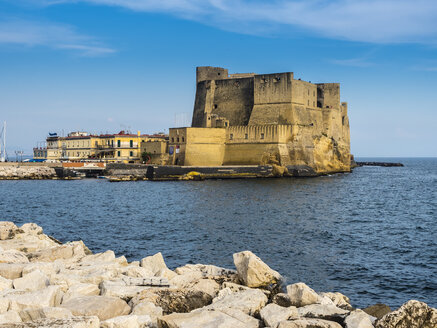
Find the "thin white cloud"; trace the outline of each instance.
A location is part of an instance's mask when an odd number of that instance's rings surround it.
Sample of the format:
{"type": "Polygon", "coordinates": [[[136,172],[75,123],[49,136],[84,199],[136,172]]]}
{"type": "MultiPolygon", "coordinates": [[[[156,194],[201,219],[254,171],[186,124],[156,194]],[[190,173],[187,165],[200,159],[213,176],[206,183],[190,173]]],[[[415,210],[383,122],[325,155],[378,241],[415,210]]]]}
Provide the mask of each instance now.
{"type": "Polygon", "coordinates": [[[66,25],[43,22],[16,20],[0,21],[0,44],[18,45],[31,47],[36,46],[44,46],[56,49],[61,49],[73,51],[82,56],[90,56],[90,57],[106,55],[115,52],[115,50],[102,45],[91,37],[77,33],[73,27],[66,25]]]}
{"type": "Polygon", "coordinates": [[[223,29],[245,33],[271,33],[272,29],[293,35],[306,31],[319,36],[337,39],[376,43],[396,43],[403,42],[436,43],[437,36],[437,1],[433,0],[285,0],[263,1],[259,0],[35,0],[31,2],[46,5],[83,2],[99,5],[117,6],[140,12],[153,12],[168,13],[183,18],[197,21],[223,29]]]}

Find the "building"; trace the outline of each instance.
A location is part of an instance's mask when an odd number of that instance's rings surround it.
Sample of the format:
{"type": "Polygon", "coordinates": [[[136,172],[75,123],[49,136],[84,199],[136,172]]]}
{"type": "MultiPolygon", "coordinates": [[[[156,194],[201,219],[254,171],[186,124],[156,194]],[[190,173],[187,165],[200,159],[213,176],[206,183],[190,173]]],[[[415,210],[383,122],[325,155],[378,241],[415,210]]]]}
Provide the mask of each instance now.
{"type": "MultiPolygon", "coordinates": [[[[85,132],[70,132],[67,137],[60,137],[54,134],[49,136],[46,141],[47,147],[37,151],[33,155],[39,155],[41,154],[46,156],[38,158],[44,158],[50,161],[81,161],[85,160],[90,161],[101,161],[117,163],[139,163],[143,161],[142,154],[144,145],[154,142],[158,144],[162,143],[166,146],[160,149],[166,150],[168,137],[163,134],[146,135],[138,133],[133,134],[122,131],[116,134],[93,135],[85,132]]],[[[158,154],[158,148],[156,148],[153,153],[158,154]]]]}
{"type": "Polygon", "coordinates": [[[350,146],[349,123],[347,112],[347,103],[340,103],[340,85],[336,83],[325,83],[315,84],[295,78],[292,72],[258,75],[253,73],[229,75],[227,69],[215,67],[198,67],[196,76],[197,88],[191,128],[170,128],[169,137],[170,164],[191,166],[244,165],[277,164],[283,166],[308,166],[318,173],[350,171],[350,146]]]}

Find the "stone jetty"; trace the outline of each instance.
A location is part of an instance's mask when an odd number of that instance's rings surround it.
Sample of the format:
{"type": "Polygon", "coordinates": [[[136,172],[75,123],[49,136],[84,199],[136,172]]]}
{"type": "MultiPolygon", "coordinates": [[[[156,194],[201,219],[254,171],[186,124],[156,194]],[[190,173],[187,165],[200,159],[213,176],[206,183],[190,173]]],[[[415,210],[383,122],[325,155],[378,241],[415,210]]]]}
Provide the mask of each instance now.
{"type": "Polygon", "coordinates": [[[1,163],[0,168],[0,180],[10,180],[33,179],[53,179],[57,177],[55,170],[51,167],[41,165],[35,166],[15,164],[9,163],[12,165],[6,165],[5,163],[1,163]]]}
{"type": "Polygon", "coordinates": [[[382,303],[362,310],[353,308],[348,297],[337,292],[318,293],[301,281],[283,287],[283,277],[251,252],[247,251],[233,254],[235,269],[227,269],[212,265],[190,264],[171,270],[167,267],[161,253],[145,257],[140,261],[128,262],[124,256],[116,257],[113,251],[93,254],[81,240],[63,244],[44,233],[42,228],[32,222],[18,227],[12,222],[0,221],[0,327],[19,328],[30,327],[101,328],[138,328],[149,327],[172,328],[197,328],[204,327],[237,328],[241,327],[316,328],[437,328],[437,310],[422,302],[411,300],[393,312],[382,303]]]}

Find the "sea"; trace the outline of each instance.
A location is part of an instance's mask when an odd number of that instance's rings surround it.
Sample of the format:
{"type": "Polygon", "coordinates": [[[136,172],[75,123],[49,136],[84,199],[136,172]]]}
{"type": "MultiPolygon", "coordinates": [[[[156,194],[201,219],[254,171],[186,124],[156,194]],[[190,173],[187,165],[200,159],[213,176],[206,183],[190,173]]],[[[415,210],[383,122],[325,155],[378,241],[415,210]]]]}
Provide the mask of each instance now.
{"type": "Polygon", "coordinates": [[[271,267],[283,275],[286,284],[304,282],[318,292],[338,291],[348,296],[354,306],[362,308],[377,303],[386,303],[394,309],[410,299],[417,299],[437,308],[437,158],[357,158],[368,161],[402,162],[405,167],[359,167],[347,174],[336,174],[314,178],[254,179],[156,182],[148,181],[111,183],[103,179],[12,181],[0,181],[0,219],[13,221],[18,225],[28,222],[34,222],[42,226],[45,232],[64,242],[82,239],[94,253],[112,249],[118,256],[125,255],[130,262],[161,251],[168,266],[173,269],[188,263],[201,263],[233,268],[233,253],[245,250],[252,251],[271,267]]]}

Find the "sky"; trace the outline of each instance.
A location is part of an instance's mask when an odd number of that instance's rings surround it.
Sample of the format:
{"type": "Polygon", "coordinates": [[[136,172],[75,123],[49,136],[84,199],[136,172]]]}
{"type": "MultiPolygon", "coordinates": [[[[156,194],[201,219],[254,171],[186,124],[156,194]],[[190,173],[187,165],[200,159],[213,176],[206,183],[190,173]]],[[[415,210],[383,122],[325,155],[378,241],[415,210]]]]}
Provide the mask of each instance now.
{"type": "Polygon", "coordinates": [[[257,73],[294,72],[296,78],[314,82],[341,82],[341,101],[348,101],[351,132],[351,152],[358,157],[437,157],[437,2],[433,0],[285,0],[74,0],[0,0],[0,122],[7,121],[7,149],[10,156],[18,149],[28,154],[52,132],[63,134],[79,130],[94,133],[115,133],[121,130],[139,131],[143,133],[168,132],[168,128],[190,122],[194,103],[196,66],[216,66],[228,68],[231,73],[253,72],[257,73]]]}

